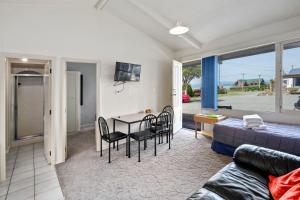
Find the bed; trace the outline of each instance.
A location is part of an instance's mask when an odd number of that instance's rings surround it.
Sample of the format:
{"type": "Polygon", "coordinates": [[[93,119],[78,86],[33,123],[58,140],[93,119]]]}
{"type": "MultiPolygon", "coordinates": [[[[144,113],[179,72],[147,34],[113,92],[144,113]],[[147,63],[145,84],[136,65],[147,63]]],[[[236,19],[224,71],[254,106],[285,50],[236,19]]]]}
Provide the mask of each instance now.
{"type": "Polygon", "coordinates": [[[267,128],[264,130],[257,130],[247,129],[243,127],[243,120],[235,118],[226,118],[228,119],[218,122],[214,127],[213,132],[214,132],[212,144],[212,149],[217,152],[227,155],[232,156],[235,149],[239,146],[243,144],[251,144],[285,152],[299,156],[300,156],[300,125],[293,125],[274,123],[265,123],[267,128]]]}

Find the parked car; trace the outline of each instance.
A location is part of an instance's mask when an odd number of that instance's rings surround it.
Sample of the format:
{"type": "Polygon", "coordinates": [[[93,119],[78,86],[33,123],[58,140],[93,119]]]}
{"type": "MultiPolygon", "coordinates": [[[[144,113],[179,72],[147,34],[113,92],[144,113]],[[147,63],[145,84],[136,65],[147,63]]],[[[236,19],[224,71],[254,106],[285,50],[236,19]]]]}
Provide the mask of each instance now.
{"type": "Polygon", "coordinates": [[[295,109],[300,110],[300,97],[299,95],[298,101],[294,104],[295,108],[295,109]]]}
{"type": "Polygon", "coordinates": [[[190,101],[190,96],[185,94],[182,94],[182,102],[185,103],[189,103],[190,101]]]}
{"type": "Polygon", "coordinates": [[[201,96],[201,90],[199,89],[194,89],[194,96],[196,97],[201,96]]]}

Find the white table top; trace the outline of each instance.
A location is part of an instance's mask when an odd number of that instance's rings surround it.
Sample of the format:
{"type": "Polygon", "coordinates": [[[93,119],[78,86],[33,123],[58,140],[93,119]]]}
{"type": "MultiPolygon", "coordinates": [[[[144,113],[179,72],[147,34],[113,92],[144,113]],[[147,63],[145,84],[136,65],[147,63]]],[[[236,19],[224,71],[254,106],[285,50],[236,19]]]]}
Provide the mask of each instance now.
{"type": "Polygon", "coordinates": [[[156,116],[157,116],[161,113],[155,112],[153,113],[138,113],[125,115],[114,117],[111,118],[114,119],[114,120],[126,123],[136,123],[142,121],[142,119],[146,116],[150,114],[152,114],[156,116]]]}

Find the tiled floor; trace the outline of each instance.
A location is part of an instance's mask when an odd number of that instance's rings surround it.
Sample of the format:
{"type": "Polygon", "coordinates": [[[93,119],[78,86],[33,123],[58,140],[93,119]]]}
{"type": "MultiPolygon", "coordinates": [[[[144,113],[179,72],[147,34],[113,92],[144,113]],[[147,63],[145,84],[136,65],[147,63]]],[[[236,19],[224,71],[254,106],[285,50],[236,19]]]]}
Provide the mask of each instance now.
{"type": "Polygon", "coordinates": [[[53,166],[48,165],[43,152],[44,150],[43,143],[36,143],[38,144],[33,144],[11,149],[7,157],[7,180],[3,182],[0,182],[0,200],[59,200],[64,199],[62,193],[58,180],[55,169],[53,166]]]}

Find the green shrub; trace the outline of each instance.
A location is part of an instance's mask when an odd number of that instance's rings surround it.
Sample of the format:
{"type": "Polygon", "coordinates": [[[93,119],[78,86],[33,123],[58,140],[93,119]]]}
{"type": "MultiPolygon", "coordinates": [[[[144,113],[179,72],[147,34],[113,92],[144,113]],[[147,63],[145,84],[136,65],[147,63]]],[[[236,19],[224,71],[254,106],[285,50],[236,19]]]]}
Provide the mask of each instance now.
{"type": "Polygon", "coordinates": [[[291,94],[297,94],[298,92],[298,88],[287,88],[288,93],[291,94]]]}
{"type": "Polygon", "coordinates": [[[268,89],[268,86],[266,85],[261,85],[260,89],[258,86],[244,86],[244,88],[240,87],[232,87],[231,86],[230,91],[234,91],[237,92],[242,91],[244,90],[245,92],[252,91],[265,91],[263,90],[268,89]]]}
{"type": "Polygon", "coordinates": [[[190,84],[187,86],[187,93],[190,97],[194,97],[194,92],[190,84]]]}
{"type": "Polygon", "coordinates": [[[218,94],[227,94],[227,92],[228,92],[226,88],[220,88],[219,86],[218,90],[218,94]]]}

